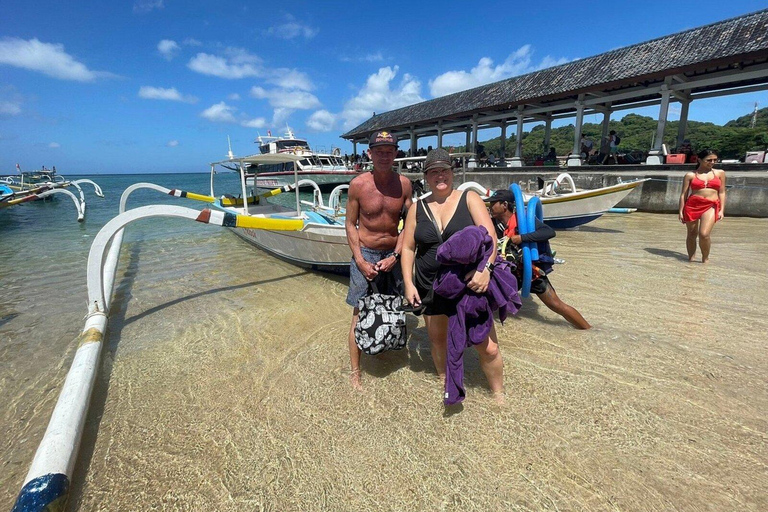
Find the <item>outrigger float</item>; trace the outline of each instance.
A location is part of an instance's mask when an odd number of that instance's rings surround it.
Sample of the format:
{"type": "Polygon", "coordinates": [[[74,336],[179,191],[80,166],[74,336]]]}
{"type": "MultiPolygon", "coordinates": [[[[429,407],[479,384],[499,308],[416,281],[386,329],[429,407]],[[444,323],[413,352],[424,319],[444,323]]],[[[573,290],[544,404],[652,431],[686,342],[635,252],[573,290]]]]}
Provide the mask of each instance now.
{"type": "Polygon", "coordinates": [[[119,214],[105,225],[94,238],[89,254],[87,268],[88,312],[83,330],[77,341],[79,346],[46,430],[13,508],[13,512],[22,512],[64,510],[98,368],[111,304],[116,270],[122,243],[124,228],[134,221],[156,217],[171,217],[188,219],[203,223],[240,229],[259,230],[298,231],[304,227],[304,220],[296,218],[284,218],[235,214],[206,208],[201,211],[173,205],[152,205],[124,211],[131,192],[141,188],[153,189],[169,195],[210,203],[214,201],[213,197],[162,187],[147,183],[139,183],[128,188],[121,197],[119,214]]]}

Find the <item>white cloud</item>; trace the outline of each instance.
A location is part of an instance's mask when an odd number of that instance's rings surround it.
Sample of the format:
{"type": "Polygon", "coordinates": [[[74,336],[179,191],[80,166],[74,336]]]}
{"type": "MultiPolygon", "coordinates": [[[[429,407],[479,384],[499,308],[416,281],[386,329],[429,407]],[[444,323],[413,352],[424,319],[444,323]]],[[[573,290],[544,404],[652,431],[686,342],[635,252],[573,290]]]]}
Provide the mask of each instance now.
{"type": "Polygon", "coordinates": [[[39,72],[58,79],[86,82],[93,81],[98,78],[111,77],[117,76],[108,72],[91,71],[84,65],[65,52],[63,45],[44,43],[35,38],[28,41],[16,38],[4,38],[0,43],[0,63],[39,72]]]}
{"type": "Polygon", "coordinates": [[[250,92],[251,96],[260,99],[267,99],[272,107],[278,108],[299,109],[304,109],[304,110],[317,108],[322,105],[319,100],[312,94],[305,91],[292,91],[281,89],[266,90],[260,87],[254,86],[250,92]]]}
{"type": "Polygon", "coordinates": [[[137,13],[142,13],[149,12],[155,9],[160,9],[164,8],[164,0],[135,0],[133,7],[133,11],[137,13]]]}
{"type": "Polygon", "coordinates": [[[0,101],[0,115],[10,115],[14,116],[21,113],[21,107],[19,103],[10,101],[0,101]]]}
{"type": "Polygon", "coordinates": [[[229,95],[226,98],[232,101],[239,101],[241,98],[239,94],[237,93],[233,93],[229,95]]]}
{"type": "Polygon", "coordinates": [[[306,39],[310,39],[314,37],[319,33],[319,29],[313,28],[307,25],[294,21],[289,21],[289,22],[276,26],[271,27],[267,30],[267,34],[273,36],[283,39],[290,40],[298,37],[302,37],[306,39]]]}
{"type": "Polygon", "coordinates": [[[167,89],[163,88],[148,86],[142,86],[139,91],[138,96],[144,99],[150,99],[163,100],[176,101],[188,103],[196,103],[199,99],[190,95],[183,95],[174,88],[167,89]]]}
{"type": "Polygon", "coordinates": [[[205,118],[213,122],[237,123],[234,113],[237,109],[229,106],[223,101],[214,105],[213,105],[201,113],[201,117],[205,118]]]}
{"type": "Polygon", "coordinates": [[[374,54],[368,54],[363,56],[353,57],[341,57],[340,60],[344,62],[371,62],[369,63],[377,62],[381,62],[385,60],[385,59],[381,52],[378,52],[374,54]]]}
{"type": "Polygon", "coordinates": [[[307,91],[314,90],[314,85],[307,74],[294,69],[278,68],[270,72],[270,76],[267,80],[267,82],[278,86],[285,89],[297,89],[307,91]]]}
{"type": "Polygon", "coordinates": [[[199,53],[189,61],[188,67],[192,70],[202,74],[210,75],[228,79],[238,79],[246,77],[256,77],[263,76],[262,60],[257,56],[248,53],[246,50],[238,48],[228,48],[225,52],[225,56],[219,56],[203,53],[199,53]]]}
{"type": "Polygon", "coordinates": [[[241,122],[241,126],[249,128],[264,128],[266,125],[266,119],[261,117],[247,120],[241,122]]]}
{"type": "Polygon", "coordinates": [[[565,58],[555,59],[549,56],[544,57],[538,65],[532,65],[532,56],[533,52],[530,45],[524,45],[516,51],[508,56],[506,60],[501,64],[494,66],[492,58],[484,57],[479,60],[478,65],[468,72],[463,70],[446,72],[429,82],[431,97],[438,97],[465,90],[512,77],[568,62],[565,58]]]}
{"type": "Polygon", "coordinates": [[[52,142],[48,144],[48,147],[54,149],[60,148],[60,144],[56,142],[52,142]]]}
{"type": "Polygon", "coordinates": [[[398,66],[380,68],[377,73],[369,76],[366,83],[356,96],[345,103],[341,116],[344,120],[344,129],[352,129],[371,116],[374,111],[383,112],[414,104],[425,100],[420,95],[421,83],[409,74],[405,74],[399,84],[390,87],[398,72],[398,66]]]}
{"type": "Polygon", "coordinates": [[[326,110],[318,110],[311,115],[307,121],[307,126],[311,129],[320,132],[328,132],[333,129],[336,121],[336,116],[326,110]]]}
{"type": "Polygon", "coordinates": [[[179,145],[179,141],[177,140],[171,140],[166,143],[166,147],[176,147],[179,145]]]}
{"type": "Polygon", "coordinates": [[[159,52],[166,60],[170,61],[177,55],[180,50],[180,46],[176,42],[172,40],[162,39],[158,44],[157,48],[159,52]]]}
{"type": "Polygon", "coordinates": [[[294,111],[293,109],[285,108],[275,108],[273,112],[272,126],[281,126],[287,124],[287,120],[294,111]]]}
{"type": "Polygon", "coordinates": [[[187,38],[181,43],[187,46],[193,46],[197,47],[202,46],[202,42],[193,38],[187,38]]]}

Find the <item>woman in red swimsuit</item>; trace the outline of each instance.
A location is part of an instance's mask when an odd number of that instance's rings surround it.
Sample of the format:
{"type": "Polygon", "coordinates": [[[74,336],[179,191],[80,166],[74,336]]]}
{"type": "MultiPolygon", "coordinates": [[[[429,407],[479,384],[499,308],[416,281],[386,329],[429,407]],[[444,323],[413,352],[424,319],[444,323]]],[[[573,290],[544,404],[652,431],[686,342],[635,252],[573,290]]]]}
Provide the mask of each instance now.
{"type": "Polygon", "coordinates": [[[693,261],[697,245],[697,236],[702,255],[702,262],[706,263],[709,258],[711,242],[710,234],[715,223],[723,219],[725,203],[726,177],[724,170],[714,169],[714,165],[718,159],[718,154],[712,150],[703,150],[698,155],[698,166],[696,170],[685,175],[679,206],[679,218],[681,222],[686,224],[687,232],[686,245],[689,261],[693,261]]]}

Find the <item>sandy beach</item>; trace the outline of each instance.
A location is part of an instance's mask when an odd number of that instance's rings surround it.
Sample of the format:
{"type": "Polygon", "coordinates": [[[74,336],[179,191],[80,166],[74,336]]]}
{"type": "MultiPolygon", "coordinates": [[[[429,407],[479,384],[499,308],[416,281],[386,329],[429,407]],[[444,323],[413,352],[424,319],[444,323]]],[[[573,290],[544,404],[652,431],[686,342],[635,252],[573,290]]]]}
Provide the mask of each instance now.
{"type": "MultiPolygon", "coordinates": [[[[497,326],[505,369],[506,403],[500,407],[492,400],[472,349],[465,354],[467,397],[462,407],[445,411],[422,319],[410,315],[408,350],[363,358],[363,393],[349,387],[346,341],[351,311],[344,303],[347,279],[302,270],[269,257],[224,231],[169,247],[160,237],[132,243],[124,252],[104,356],[74,478],[69,510],[254,510],[277,511],[525,510],[634,511],[671,510],[767,510],[768,502],[768,353],[766,349],[768,282],[768,219],[727,218],[714,228],[711,260],[707,265],[686,262],[683,227],[673,215],[608,215],[578,230],[559,232],[551,245],[565,262],[550,277],[561,298],[577,308],[595,328],[578,332],[535,299],[525,301],[520,314],[497,326]]],[[[22,483],[69,366],[85,310],[83,270],[60,278],[74,285],[69,299],[39,289],[35,292],[62,320],[51,324],[21,301],[5,303],[0,338],[3,443],[0,506],[9,510],[22,483]],[[47,329],[46,351],[36,350],[34,318],[47,329]],[[21,329],[16,322],[26,314],[30,320],[21,329]]]]}

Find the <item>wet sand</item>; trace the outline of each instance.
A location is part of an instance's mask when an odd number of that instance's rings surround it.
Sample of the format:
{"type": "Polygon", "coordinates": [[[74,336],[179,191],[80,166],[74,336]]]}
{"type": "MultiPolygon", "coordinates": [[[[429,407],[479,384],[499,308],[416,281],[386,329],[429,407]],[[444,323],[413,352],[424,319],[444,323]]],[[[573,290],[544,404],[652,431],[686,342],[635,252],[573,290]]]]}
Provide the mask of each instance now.
{"type": "MultiPolygon", "coordinates": [[[[348,382],[346,339],[351,311],[344,303],[347,279],[302,271],[263,254],[228,233],[170,246],[159,240],[135,242],[123,253],[121,281],[72,491],[70,510],[483,510],[768,510],[768,354],[765,348],[768,321],[763,310],[768,298],[768,219],[729,218],[715,227],[709,264],[686,262],[683,227],[673,215],[608,215],[576,231],[559,232],[552,246],[565,262],[550,277],[561,298],[578,309],[595,328],[579,332],[535,299],[526,301],[518,316],[497,327],[505,366],[506,404],[495,405],[472,350],[465,355],[467,398],[462,408],[444,410],[422,319],[410,316],[408,350],[363,358],[363,393],[353,392],[348,382]]],[[[75,287],[70,298],[45,295],[46,283],[37,283],[37,303],[47,304],[61,320],[43,316],[24,301],[3,304],[0,347],[3,445],[0,505],[9,510],[22,483],[69,366],[85,309],[84,269],[61,278],[75,287]]]]}

